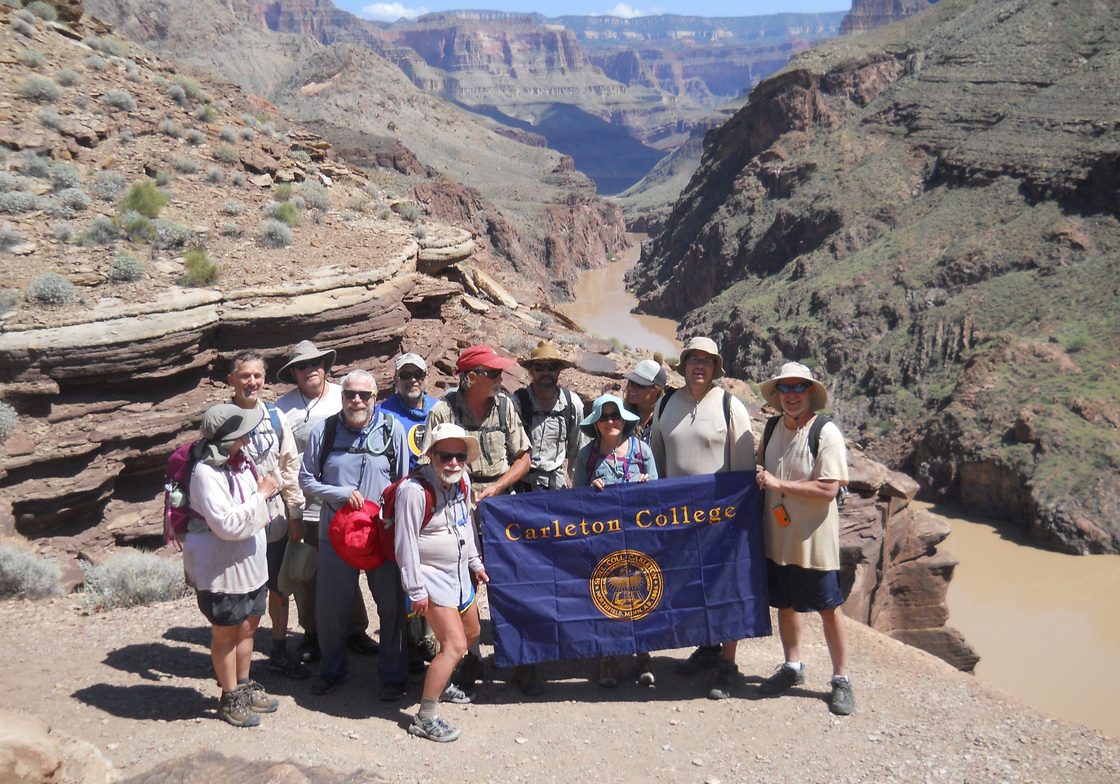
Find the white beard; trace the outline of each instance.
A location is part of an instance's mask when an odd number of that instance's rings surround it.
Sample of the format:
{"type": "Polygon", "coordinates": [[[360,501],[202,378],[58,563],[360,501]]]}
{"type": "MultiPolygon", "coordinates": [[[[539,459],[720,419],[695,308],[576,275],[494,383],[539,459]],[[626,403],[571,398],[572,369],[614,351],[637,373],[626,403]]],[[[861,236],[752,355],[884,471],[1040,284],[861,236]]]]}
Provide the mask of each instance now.
{"type": "Polygon", "coordinates": [[[441,481],[445,486],[450,487],[457,485],[461,481],[464,471],[462,467],[458,467],[453,471],[441,471],[440,474],[441,481]]]}

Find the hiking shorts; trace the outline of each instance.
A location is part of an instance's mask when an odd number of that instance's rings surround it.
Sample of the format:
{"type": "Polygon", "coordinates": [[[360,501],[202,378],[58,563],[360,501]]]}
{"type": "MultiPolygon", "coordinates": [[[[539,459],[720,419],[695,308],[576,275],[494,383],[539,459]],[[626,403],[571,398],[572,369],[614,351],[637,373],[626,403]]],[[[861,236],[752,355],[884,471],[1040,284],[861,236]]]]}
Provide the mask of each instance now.
{"type": "Polygon", "coordinates": [[[839,572],[834,570],[826,571],[806,568],[795,565],[778,565],[770,559],[766,559],[770,606],[780,609],[792,609],[798,612],[814,612],[831,609],[843,604],[844,599],[839,580],[839,572]]]}
{"type": "Polygon", "coordinates": [[[252,616],[263,616],[267,606],[267,590],[265,585],[244,594],[230,594],[218,592],[197,591],[197,603],[200,610],[210,623],[216,626],[238,626],[252,616]]]}
{"type": "Polygon", "coordinates": [[[266,549],[267,571],[267,586],[269,590],[275,593],[281,593],[278,584],[278,578],[283,562],[289,538],[286,534],[284,537],[279,540],[267,544],[266,549]]]}

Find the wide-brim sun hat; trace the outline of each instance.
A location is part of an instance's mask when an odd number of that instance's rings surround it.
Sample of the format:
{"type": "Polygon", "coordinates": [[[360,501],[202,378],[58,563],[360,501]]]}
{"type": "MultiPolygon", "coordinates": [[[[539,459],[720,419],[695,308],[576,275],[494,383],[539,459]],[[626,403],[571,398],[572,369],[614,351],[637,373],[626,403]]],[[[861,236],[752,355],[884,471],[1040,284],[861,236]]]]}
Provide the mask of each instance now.
{"type": "Polygon", "coordinates": [[[667,382],[667,373],[660,363],[650,358],[639,362],[630,373],[625,374],[625,379],[640,386],[656,386],[663,390],[667,382]]]}
{"type": "Polygon", "coordinates": [[[249,434],[263,421],[265,411],[258,407],[246,409],[231,403],[224,403],[210,407],[202,416],[200,427],[201,434],[206,441],[214,444],[231,442],[249,434]]]}
{"type": "Polygon", "coordinates": [[[684,373],[683,368],[690,354],[697,352],[712,356],[715,360],[713,379],[718,379],[724,376],[724,364],[717,345],[712,339],[705,337],[692,337],[680,354],[678,372],[684,373]]]}
{"type": "Polygon", "coordinates": [[[760,385],[761,394],[768,403],[777,410],[782,410],[780,398],[777,386],[782,381],[806,381],[811,383],[809,406],[812,411],[817,411],[827,406],[828,396],[827,391],[824,385],[813,377],[811,370],[805,365],[795,362],[788,362],[783,364],[779,372],[774,376],[760,385]]]}
{"type": "Polygon", "coordinates": [[[305,340],[299,342],[294,348],[288,362],[277,371],[277,379],[282,382],[289,383],[295,383],[291,373],[292,366],[302,362],[322,358],[326,358],[324,365],[328,373],[335,361],[337,353],[334,349],[319,350],[311,340],[305,340]]]}
{"type": "Polygon", "coordinates": [[[571,368],[575,364],[563,356],[555,345],[549,341],[540,341],[530,354],[528,358],[518,360],[519,364],[527,369],[531,369],[531,366],[537,362],[556,362],[561,364],[562,368],[571,368]]]}
{"type": "Polygon", "coordinates": [[[478,439],[464,430],[461,426],[448,422],[444,422],[436,425],[430,432],[430,441],[427,448],[422,455],[429,456],[436,448],[437,444],[443,441],[456,439],[461,440],[467,445],[467,462],[471,463],[478,459],[480,452],[480,445],[478,439]]]}
{"type": "Polygon", "coordinates": [[[487,345],[475,345],[464,349],[459,356],[456,363],[456,372],[465,373],[478,367],[494,370],[504,370],[516,364],[515,360],[498,354],[493,348],[487,345]]]}
{"type": "Polygon", "coordinates": [[[595,425],[601,417],[603,408],[607,405],[614,404],[622,417],[623,423],[623,434],[629,436],[637,426],[640,420],[638,416],[626,409],[622,400],[617,396],[610,394],[604,394],[593,402],[591,412],[581,420],[580,425],[581,430],[584,434],[593,439],[598,438],[599,434],[595,425]]]}
{"type": "Polygon", "coordinates": [[[318,551],[315,547],[303,541],[289,541],[286,545],[283,561],[277,579],[277,584],[281,594],[285,596],[291,595],[299,584],[310,582],[316,576],[318,551]]]}

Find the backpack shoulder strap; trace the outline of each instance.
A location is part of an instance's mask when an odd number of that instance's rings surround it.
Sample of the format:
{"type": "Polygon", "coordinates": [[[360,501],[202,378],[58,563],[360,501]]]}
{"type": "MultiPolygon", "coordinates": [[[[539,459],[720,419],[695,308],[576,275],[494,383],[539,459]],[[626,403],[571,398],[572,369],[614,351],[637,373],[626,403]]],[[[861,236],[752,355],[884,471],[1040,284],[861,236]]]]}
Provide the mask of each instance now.
{"type": "Polygon", "coordinates": [[[565,411],[565,423],[566,425],[565,438],[568,438],[576,426],[575,418],[576,418],[572,392],[566,388],[562,388],[561,392],[565,401],[566,406],[565,411]]]}
{"type": "Polygon", "coordinates": [[[725,388],[723,391],[722,405],[725,422],[725,449],[727,466],[727,470],[731,472],[731,458],[732,454],[731,447],[731,419],[730,415],[731,397],[730,393],[725,388]]]}
{"type": "Polygon", "coordinates": [[[325,464],[328,457],[333,448],[338,426],[338,420],[342,413],[340,412],[329,417],[325,421],[323,438],[320,447],[318,467],[316,478],[321,480],[325,464]]]}
{"type": "Polygon", "coordinates": [[[278,450],[283,446],[284,431],[281,423],[279,410],[274,403],[266,403],[265,406],[273,428],[277,436],[278,450]]]}
{"type": "Polygon", "coordinates": [[[763,446],[762,450],[764,460],[767,447],[775,429],[780,420],[782,415],[781,414],[770,417],[765,424],[763,434],[763,446]]]}
{"type": "Polygon", "coordinates": [[[821,432],[826,424],[831,421],[829,417],[818,414],[810,428],[808,436],[809,446],[813,458],[816,459],[818,455],[821,432]]]}
{"type": "Polygon", "coordinates": [[[522,387],[515,391],[514,395],[516,396],[520,411],[520,417],[527,434],[531,431],[533,412],[533,407],[528,388],[522,387]]]}
{"type": "Polygon", "coordinates": [[[667,403],[677,390],[676,387],[665,391],[661,398],[658,408],[658,418],[662,416],[667,403]]]}

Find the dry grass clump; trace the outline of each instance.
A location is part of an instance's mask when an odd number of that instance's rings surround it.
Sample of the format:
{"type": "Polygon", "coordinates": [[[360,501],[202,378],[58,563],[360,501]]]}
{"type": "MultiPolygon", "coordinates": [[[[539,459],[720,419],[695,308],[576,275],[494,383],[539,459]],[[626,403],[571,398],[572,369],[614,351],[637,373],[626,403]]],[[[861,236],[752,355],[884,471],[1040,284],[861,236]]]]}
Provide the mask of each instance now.
{"type": "Polygon", "coordinates": [[[85,579],[82,592],[86,605],[92,609],[107,609],[132,607],[173,600],[188,594],[181,563],[149,553],[137,552],[122,552],[110,556],[101,566],[82,561],[80,565],[85,579]]]}
{"type": "Polygon", "coordinates": [[[60,568],[54,562],[44,558],[27,549],[6,543],[0,543],[0,598],[22,598],[35,599],[56,596],[62,593],[60,568]]]}

